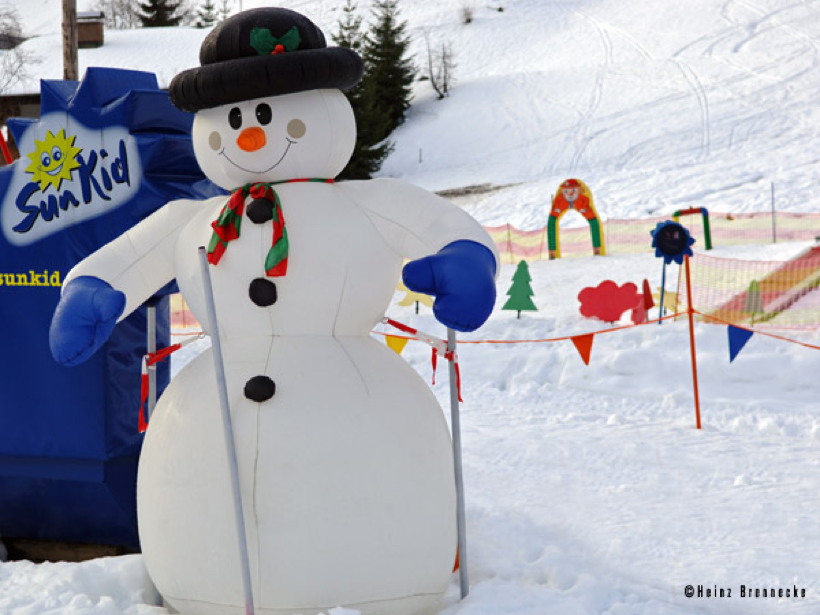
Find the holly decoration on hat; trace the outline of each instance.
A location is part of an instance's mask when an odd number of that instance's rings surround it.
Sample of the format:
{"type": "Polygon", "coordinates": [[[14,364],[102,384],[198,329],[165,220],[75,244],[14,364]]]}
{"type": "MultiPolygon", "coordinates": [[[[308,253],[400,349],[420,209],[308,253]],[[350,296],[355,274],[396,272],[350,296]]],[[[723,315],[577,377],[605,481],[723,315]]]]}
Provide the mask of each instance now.
{"type": "Polygon", "coordinates": [[[269,29],[256,27],[252,29],[250,35],[250,45],[261,55],[272,55],[296,50],[302,41],[297,27],[294,26],[281,37],[275,37],[269,29]]]}

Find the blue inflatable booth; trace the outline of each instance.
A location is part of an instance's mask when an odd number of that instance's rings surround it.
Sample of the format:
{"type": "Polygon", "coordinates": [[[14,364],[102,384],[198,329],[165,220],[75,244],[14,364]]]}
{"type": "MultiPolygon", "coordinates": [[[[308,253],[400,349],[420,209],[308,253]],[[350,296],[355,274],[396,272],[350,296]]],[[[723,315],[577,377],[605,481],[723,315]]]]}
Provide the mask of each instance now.
{"type": "MultiPolygon", "coordinates": [[[[20,159],[0,170],[0,461],[0,536],[138,547],[135,494],[137,464],[143,437],[138,430],[141,362],[146,350],[146,305],[119,324],[105,346],[88,361],[76,367],[60,367],[50,355],[48,337],[49,326],[64,276],[76,263],[168,202],[178,198],[209,198],[220,191],[203,176],[195,160],[190,139],[192,116],[173,107],[152,73],[90,67],[81,82],[42,81],[40,119],[11,119],[8,124],[20,152],[20,159]]],[[[151,299],[157,306],[158,348],[169,345],[169,299],[160,295],[151,299]]],[[[167,365],[158,373],[159,388],[168,383],[167,365]]]]}

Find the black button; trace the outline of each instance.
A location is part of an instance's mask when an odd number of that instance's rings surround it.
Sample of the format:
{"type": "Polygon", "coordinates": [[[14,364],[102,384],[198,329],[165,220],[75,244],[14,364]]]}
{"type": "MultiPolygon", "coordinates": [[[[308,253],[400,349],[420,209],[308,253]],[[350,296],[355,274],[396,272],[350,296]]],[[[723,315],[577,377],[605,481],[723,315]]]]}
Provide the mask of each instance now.
{"type": "Polygon", "coordinates": [[[275,392],[275,383],[268,376],[260,375],[252,378],[247,381],[244,388],[244,394],[246,398],[256,402],[263,402],[272,398],[275,392]]]}
{"type": "Polygon", "coordinates": [[[249,296],[252,302],[258,306],[265,307],[269,306],[275,303],[278,297],[277,290],[275,283],[265,278],[256,278],[249,284],[249,296]]]}
{"type": "Polygon", "coordinates": [[[269,221],[273,219],[274,203],[267,199],[262,198],[260,199],[254,199],[247,207],[247,215],[255,224],[261,224],[269,221]]]}

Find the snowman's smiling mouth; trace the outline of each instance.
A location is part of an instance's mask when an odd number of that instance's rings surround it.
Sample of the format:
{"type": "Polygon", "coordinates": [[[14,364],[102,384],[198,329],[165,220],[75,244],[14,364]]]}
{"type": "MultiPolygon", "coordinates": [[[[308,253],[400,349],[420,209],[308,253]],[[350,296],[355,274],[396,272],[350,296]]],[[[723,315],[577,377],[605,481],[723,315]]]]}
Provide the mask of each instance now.
{"type": "Polygon", "coordinates": [[[218,153],[234,166],[239,169],[246,172],[256,174],[263,174],[277,167],[284,159],[288,153],[292,145],[296,144],[296,142],[286,138],[287,146],[280,158],[272,165],[264,169],[258,170],[249,169],[242,166],[233,161],[225,152],[225,147],[218,153]]]}

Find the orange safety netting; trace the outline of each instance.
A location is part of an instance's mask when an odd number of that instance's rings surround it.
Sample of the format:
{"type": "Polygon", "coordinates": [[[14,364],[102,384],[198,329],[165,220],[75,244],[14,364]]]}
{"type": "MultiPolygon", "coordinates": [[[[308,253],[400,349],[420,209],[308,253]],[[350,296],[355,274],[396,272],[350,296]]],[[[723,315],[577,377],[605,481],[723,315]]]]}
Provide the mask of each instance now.
{"type": "MultiPolygon", "coordinates": [[[[709,216],[712,241],[714,247],[787,241],[811,241],[820,235],[820,213],[775,213],[765,212],[737,214],[711,212],[709,216]]],[[[485,228],[496,243],[504,263],[516,263],[521,260],[543,260],[548,259],[547,226],[532,230],[520,230],[510,224],[485,228]]],[[[608,254],[623,254],[651,252],[651,242],[650,231],[660,222],[671,219],[671,216],[637,219],[611,219],[603,222],[608,254]]],[[[561,247],[562,257],[588,256],[593,253],[588,228],[579,226],[572,228],[561,227],[561,247]]],[[[680,221],[696,240],[695,247],[701,248],[705,247],[703,224],[701,216],[688,216],[680,221]]]]}
{"type": "MultiPolygon", "coordinates": [[[[756,261],[721,258],[701,253],[690,260],[691,267],[692,303],[700,314],[714,321],[754,328],[784,328],[788,329],[815,328],[820,324],[820,247],[813,247],[789,261],[756,261]]],[[[686,304],[686,287],[679,279],[678,306],[686,304]]]]}

